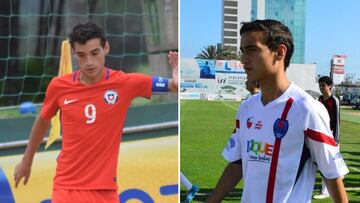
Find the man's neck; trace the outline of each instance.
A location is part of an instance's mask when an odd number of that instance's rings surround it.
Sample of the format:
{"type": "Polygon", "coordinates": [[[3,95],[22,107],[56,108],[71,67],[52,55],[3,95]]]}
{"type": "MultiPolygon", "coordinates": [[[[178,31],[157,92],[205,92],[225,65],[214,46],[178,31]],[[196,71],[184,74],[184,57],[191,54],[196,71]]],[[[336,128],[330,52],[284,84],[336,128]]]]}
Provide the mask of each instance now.
{"type": "Polygon", "coordinates": [[[262,97],[261,99],[264,106],[281,96],[286,90],[289,87],[290,83],[287,78],[285,74],[285,73],[281,74],[278,74],[277,76],[266,79],[265,80],[260,82],[261,89],[262,93],[262,97]]]}
{"type": "Polygon", "coordinates": [[[84,74],[81,73],[81,70],[80,73],[79,78],[80,82],[86,85],[91,85],[95,84],[101,80],[104,76],[104,69],[100,71],[99,74],[94,77],[88,77],[84,74]]]}
{"type": "Polygon", "coordinates": [[[330,93],[332,92],[325,92],[323,95],[324,100],[326,100],[330,98],[332,94],[330,93]]]}

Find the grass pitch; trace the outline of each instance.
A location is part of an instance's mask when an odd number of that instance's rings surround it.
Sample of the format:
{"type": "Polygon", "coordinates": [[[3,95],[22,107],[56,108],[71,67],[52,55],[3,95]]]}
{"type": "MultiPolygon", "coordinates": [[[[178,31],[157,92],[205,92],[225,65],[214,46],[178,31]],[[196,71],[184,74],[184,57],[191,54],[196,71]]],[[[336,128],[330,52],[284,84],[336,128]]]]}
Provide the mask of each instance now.
{"type": "MultiPolygon", "coordinates": [[[[235,125],[235,116],[240,103],[236,102],[208,101],[190,100],[181,100],[180,135],[181,170],[190,181],[200,187],[200,191],[193,202],[204,202],[215,186],[227,162],[222,158],[221,153],[228,140],[235,125]]],[[[360,147],[360,111],[346,108],[341,110],[341,152],[344,157],[350,172],[345,178],[345,184],[350,203],[360,202],[360,147]]],[[[242,180],[235,189],[223,202],[234,202],[239,203],[243,185],[242,180]]],[[[318,194],[321,189],[321,179],[318,174],[313,195],[318,194]]],[[[313,200],[314,203],[320,203],[331,202],[330,198],[323,200],[313,200]]],[[[181,189],[181,200],[184,200],[186,192],[184,186],[181,189]]]]}

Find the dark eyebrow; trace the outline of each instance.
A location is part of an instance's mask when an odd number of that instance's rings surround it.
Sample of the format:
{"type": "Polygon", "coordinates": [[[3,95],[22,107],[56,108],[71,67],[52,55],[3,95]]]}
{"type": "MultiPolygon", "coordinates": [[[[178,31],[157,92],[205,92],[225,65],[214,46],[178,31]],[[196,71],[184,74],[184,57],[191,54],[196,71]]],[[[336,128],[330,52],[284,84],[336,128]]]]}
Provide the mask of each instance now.
{"type": "Polygon", "coordinates": [[[96,48],[92,50],[91,51],[91,52],[95,52],[100,50],[100,48],[96,48]]]}
{"type": "MultiPolygon", "coordinates": [[[[96,52],[100,50],[100,48],[96,48],[90,51],[91,53],[96,52]]],[[[77,51],[76,54],[85,54],[85,53],[81,51],[77,51]]]]}

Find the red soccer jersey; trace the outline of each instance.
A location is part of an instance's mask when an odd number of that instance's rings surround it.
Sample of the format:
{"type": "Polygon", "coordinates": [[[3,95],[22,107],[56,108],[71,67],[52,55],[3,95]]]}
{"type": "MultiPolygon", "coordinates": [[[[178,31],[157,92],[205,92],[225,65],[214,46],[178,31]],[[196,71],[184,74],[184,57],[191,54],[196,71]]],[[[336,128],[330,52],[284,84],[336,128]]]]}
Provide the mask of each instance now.
{"type": "Polygon", "coordinates": [[[54,184],[54,189],[72,189],[81,190],[104,189],[117,189],[116,179],[119,148],[121,140],[123,127],[127,111],[133,98],[140,96],[150,98],[152,94],[152,80],[150,76],[134,73],[128,74],[118,71],[104,69],[104,79],[93,85],[84,85],[79,80],[79,71],[60,77],[54,78],[49,84],[43,106],[40,116],[45,119],[51,119],[59,108],[61,113],[62,145],[62,149],[57,161],[57,166],[54,184]]]}

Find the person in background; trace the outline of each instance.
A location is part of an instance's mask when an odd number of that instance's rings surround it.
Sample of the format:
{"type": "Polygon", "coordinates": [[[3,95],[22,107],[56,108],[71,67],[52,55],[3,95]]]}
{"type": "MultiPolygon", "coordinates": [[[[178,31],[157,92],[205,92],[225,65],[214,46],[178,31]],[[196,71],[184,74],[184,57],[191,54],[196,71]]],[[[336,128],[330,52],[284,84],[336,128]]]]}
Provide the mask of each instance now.
{"type": "MultiPolygon", "coordinates": [[[[318,99],[325,107],[326,108],[330,118],[330,128],[334,139],[336,143],[336,145],[339,145],[340,137],[340,115],[339,100],[332,93],[333,83],[331,78],[327,76],[322,76],[324,77],[319,78],[318,82],[319,84],[319,88],[322,95],[318,99]]],[[[322,188],[321,193],[320,195],[316,195],[315,194],[314,199],[322,199],[327,198],[329,197],[329,193],[326,186],[325,182],[322,178],[322,188]]]]}
{"type": "Polygon", "coordinates": [[[260,92],[260,86],[258,82],[250,81],[252,80],[247,79],[246,83],[245,81],[246,87],[246,88],[250,93],[251,95],[258,94],[256,93],[260,92]]]}

